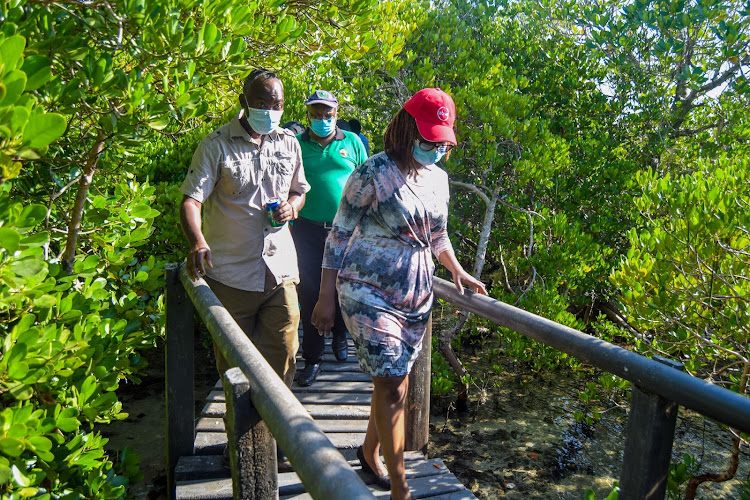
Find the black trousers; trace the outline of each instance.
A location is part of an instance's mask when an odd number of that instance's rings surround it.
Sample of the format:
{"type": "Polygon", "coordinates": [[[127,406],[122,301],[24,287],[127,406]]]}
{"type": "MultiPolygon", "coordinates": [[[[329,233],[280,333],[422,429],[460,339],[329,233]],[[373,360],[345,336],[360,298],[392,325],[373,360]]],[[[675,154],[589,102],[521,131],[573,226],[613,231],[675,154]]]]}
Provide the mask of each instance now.
{"type": "MultiPolygon", "coordinates": [[[[302,348],[305,362],[317,364],[323,362],[324,344],[324,338],[311,323],[311,316],[318,299],[320,283],[322,258],[326,239],[330,229],[303,218],[299,218],[292,224],[291,231],[297,252],[300,275],[300,282],[298,288],[298,293],[301,311],[301,324],[303,331],[302,348]]],[[[335,298],[336,312],[334,325],[332,331],[334,341],[346,339],[347,331],[341,313],[337,297],[335,298]]]]}

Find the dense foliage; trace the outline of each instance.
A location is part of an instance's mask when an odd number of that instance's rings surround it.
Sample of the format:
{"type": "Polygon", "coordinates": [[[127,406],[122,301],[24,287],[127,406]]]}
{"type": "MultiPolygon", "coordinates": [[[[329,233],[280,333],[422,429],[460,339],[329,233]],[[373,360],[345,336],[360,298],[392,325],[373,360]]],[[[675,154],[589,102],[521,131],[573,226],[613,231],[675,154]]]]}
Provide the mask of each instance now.
{"type": "MultiPolygon", "coordinates": [[[[281,73],[287,96],[285,119],[304,121],[303,98],[317,87],[338,92],[342,117],[360,119],[375,151],[381,149],[383,128],[397,109],[416,89],[439,85],[457,101],[459,146],[444,164],[452,180],[451,236],[461,261],[491,285],[491,294],[525,309],[649,354],[679,358],[690,372],[747,395],[750,357],[747,346],[750,180],[747,173],[748,129],[747,113],[750,11],[738,0],[516,1],[397,1],[351,0],[334,2],[135,0],[54,3],[0,0],[0,338],[0,493],[9,497],[120,498],[138,474],[137,458],[126,451],[116,461],[104,454],[95,424],[124,417],[115,393],[120,380],[135,379],[145,364],[138,352],[156,343],[163,330],[163,265],[184,252],[177,216],[178,188],[198,140],[234,113],[241,79],[251,67],[266,66],[281,73]]],[[[434,393],[453,390],[452,366],[465,390],[475,375],[464,369],[450,347],[499,334],[498,347],[487,354],[498,372],[508,357],[536,370],[578,363],[523,336],[452,313],[435,345],[447,358],[435,357],[434,393]]],[[[595,421],[597,386],[621,392],[623,383],[604,375],[581,395],[588,403],[579,418],[595,421]]],[[[677,492],[687,476],[672,485],[677,492]]]]}
{"type": "Polygon", "coordinates": [[[139,477],[137,457],[125,449],[115,461],[105,454],[96,424],[125,417],[115,392],[121,380],[136,380],[145,363],[138,352],[156,343],[163,330],[163,263],[178,257],[182,239],[175,223],[177,171],[183,174],[199,133],[205,133],[235,105],[242,78],[255,66],[282,68],[292,63],[304,64],[317,54],[341,53],[351,61],[377,45],[369,29],[377,1],[353,0],[323,6],[316,2],[296,2],[292,7],[278,1],[238,3],[221,0],[198,1],[29,2],[14,0],[0,3],[0,163],[2,174],[0,205],[0,306],[2,350],[0,368],[0,492],[4,498],[124,498],[129,484],[139,477]]]}

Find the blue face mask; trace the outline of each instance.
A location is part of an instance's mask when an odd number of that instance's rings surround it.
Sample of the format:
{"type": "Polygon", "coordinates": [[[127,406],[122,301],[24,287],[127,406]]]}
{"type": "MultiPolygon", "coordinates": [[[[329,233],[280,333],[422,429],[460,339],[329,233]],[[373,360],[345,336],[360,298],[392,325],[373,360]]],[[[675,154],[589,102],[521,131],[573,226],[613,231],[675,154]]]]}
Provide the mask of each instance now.
{"type": "Polygon", "coordinates": [[[322,119],[310,119],[310,127],[312,131],[316,136],[321,137],[326,137],[333,133],[335,129],[336,125],[336,120],[337,119],[333,118],[321,120],[322,119]]]}
{"type": "Polygon", "coordinates": [[[251,128],[257,133],[263,135],[270,133],[274,129],[278,127],[281,121],[281,118],[283,111],[279,110],[270,110],[251,108],[246,108],[245,111],[247,120],[251,128]]]}
{"type": "Polygon", "coordinates": [[[413,158],[420,164],[425,166],[438,163],[437,162],[445,155],[447,151],[445,147],[436,147],[428,151],[425,151],[420,148],[419,141],[416,139],[413,148],[413,158]]]}

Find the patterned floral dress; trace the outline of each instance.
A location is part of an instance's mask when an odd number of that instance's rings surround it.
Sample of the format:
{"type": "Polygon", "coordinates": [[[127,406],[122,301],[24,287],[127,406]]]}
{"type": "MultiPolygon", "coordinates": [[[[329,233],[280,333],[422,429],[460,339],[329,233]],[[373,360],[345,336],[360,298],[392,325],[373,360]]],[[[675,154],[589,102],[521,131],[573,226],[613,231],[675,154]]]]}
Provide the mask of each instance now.
{"type": "Polygon", "coordinates": [[[437,256],[444,251],[453,251],[446,229],[449,195],[447,174],[435,165],[423,167],[418,180],[408,179],[384,152],[371,157],[351,174],[344,190],[337,214],[327,240],[322,264],[323,268],[338,270],[337,288],[342,314],[348,329],[354,340],[362,370],[372,376],[399,376],[408,374],[420,350],[433,302],[433,275],[435,267],[431,253],[437,256]]]}

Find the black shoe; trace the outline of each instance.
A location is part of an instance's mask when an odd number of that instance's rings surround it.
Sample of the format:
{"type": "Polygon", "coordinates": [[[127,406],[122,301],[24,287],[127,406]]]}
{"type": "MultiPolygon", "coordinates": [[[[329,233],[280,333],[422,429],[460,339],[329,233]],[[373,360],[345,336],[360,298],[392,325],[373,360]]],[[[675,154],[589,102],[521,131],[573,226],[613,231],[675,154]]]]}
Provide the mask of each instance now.
{"type": "Polygon", "coordinates": [[[360,446],[357,451],[357,456],[360,462],[362,470],[364,473],[370,476],[374,479],[374,483],[379,487],[385,490],[391,490],[391,484],[389,476],[387,475],[380,476],[371,468],[367,462],[364,457],[362,446],[360,446]]]}
{"type": "Polygon", "coordinates": [[[304,369],[300,374],[297,379],[297,385],[304,387],[312,385],[315,381],[318,375],[322,370],[322,365],[319,363],[306,363],[304,369]]]}
{"type": "Polygon", "coordinates": [[[348,343],[346,337],[342,339],[333,339],[332,344],[332,348],[336,359],[340,362],[346,362],[348,355],[348,343]]]}

